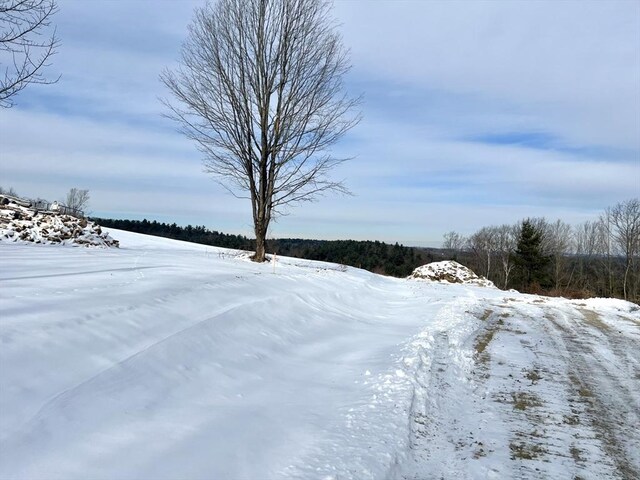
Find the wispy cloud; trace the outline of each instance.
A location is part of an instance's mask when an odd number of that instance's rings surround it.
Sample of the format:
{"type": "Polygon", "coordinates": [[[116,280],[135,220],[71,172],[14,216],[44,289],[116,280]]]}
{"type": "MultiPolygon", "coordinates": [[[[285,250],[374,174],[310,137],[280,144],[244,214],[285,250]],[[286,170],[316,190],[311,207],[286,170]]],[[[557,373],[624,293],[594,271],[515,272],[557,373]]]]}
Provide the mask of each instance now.
{"type": "MultiPolygon", "coordinates": [[[[444,232],[454,229],[467,234],[484,225],[517,221],[526,216],[544,216],[578,222],[596,215],[603,207],[640,194],[640,7],[637,2],[471,2],[352,1],[335,3],[335,12],[354,65],[346,87],[355,93],[365,92],[364,119],[335,149],[336,154],[356,157],[336,170],[335,177],[346,179],[354,197],[328,197],[292,210],[273,225],[272,235],[323,238],[364,238],[424,244],[437,243],[444,232]]],[[[63,74],[60,83],[26,89],[19,97],[17,106],[0,114],[0,183],[32,196],[59,198],[72,186],[90,188],[94,214],[202,224],[230,232],[251,234],[249,202],[235,199],[202,172],[200,153],[162,114],[164,108],[157,99],[168,95],[157,78],[162,69],[175,64],[193,9],[201,1],[90,1],[59,0],[58,31],[63,42],[51,72],[63,74]]]]}
{"type": "Polygon", "coordinates": [[[640,101],[640,52],[638,45],[640,26],[640,4],[623,0],[606,2],[591,1],[535,2],[370,2],[365,9],[360,2],[338,2],[336,6],[344,25],[345,39],[352,49],[356,70],[360,75],[444,93],[477,96],[489,104],[495,101],[502,110],[516,109],[539,121],[539,126],[578,144],[615,144],[636,149],[640,147],[640,117],[637,112],[640,101]]]}

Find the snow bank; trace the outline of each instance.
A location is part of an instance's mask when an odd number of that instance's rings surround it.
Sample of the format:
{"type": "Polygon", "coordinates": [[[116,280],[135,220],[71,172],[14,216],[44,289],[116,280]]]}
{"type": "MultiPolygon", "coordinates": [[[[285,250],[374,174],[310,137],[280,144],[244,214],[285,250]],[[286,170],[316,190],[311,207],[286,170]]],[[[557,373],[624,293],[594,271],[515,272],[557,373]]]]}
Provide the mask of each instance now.
{"type": "Polygon", "coordinates": [[[85,219],[81,219],[68,215],[61,215],[47,211],[36,211],[9,197],[2,197],[2,205],[0,205],[0,241],[29,242],[44,244],[62,244],[101,247],[119,247],[119,242],[111,237],[107,232],[103,232],[100,226],[85,219]]]}
{"type": "Polygon", "coordinates": [[[495,287],[494,283],[477,275],[470,269],[454,261],[442,261],[427,264],[417,268],[413,272],[408,278],[413,279],[433,281],[443,283],[457,283],[474,285],[486,287],[495,287]]]}
{"type": "Polygon", "coordinates": [[[609,298],[600,298],[599,297],[586,299],[574,300],[571,301],[572,304],[602,311],[608,311],[611,313],[631,313],[638,312],[640,308],[638,305],[621,299],[609,298]]]}

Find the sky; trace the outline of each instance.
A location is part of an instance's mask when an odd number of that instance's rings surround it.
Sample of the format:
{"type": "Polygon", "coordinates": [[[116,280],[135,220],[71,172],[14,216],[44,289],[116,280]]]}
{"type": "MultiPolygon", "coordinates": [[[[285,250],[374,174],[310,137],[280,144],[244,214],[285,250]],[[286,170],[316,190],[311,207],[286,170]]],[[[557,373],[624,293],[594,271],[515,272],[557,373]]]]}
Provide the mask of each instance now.
{"type": "MultiPolygon", "coordinates": [[[[344,86],[352,95],[363,94],[362,121],[332,148],[335,155],[353,158],[335,170],[334,179],[344,180],[352,196],[330,195],[296,206],[270,224],[269,238],[370,239],[420,246],[438,246],[448,230],[468,235],[484,226],[514,223],[524,218],[542,216],[575,224],[594,219],[607,207],[640,195],[640,1],[361,1],[335,0],[333,11],[353,65],[344,86]]],[[[195,8],[204,4],[204,0],[58,0],[59,11],[53,19],[61,44],[46,74],[51,78],[62,76],[54,85],[32,85],[15,97],[15,107],[0,110],[0,185],[26,196],[60,201],[71,187],[90,189],[90,214],[110,218],[151,219],[183,225],[203,225],[214,230],[253,236],[250,201],[235,198],[203,171],[202,156],[193,143],[178,132],[178,125],[161,115],[168,112],[159,99],[171,96],[158,77],[164,68],[175,68],[195,8]]]]}

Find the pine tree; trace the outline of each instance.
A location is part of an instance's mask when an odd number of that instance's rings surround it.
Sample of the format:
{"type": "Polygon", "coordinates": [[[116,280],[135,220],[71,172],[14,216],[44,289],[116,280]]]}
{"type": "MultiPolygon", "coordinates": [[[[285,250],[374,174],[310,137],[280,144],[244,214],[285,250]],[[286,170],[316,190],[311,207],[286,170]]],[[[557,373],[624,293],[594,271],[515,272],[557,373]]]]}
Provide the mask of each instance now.
{"type": "Polygon", "coordinates": [[[545,268],[549,262],[549,257],[545,255],[542,250],[542,233],[529,219],[525,219],[522,223],[514,257],[514,261],[519,268],[522,279],[522,286],[526,288],[530,287],[534,284],[543,285],[546,281],[546,275],[545,268]]]}

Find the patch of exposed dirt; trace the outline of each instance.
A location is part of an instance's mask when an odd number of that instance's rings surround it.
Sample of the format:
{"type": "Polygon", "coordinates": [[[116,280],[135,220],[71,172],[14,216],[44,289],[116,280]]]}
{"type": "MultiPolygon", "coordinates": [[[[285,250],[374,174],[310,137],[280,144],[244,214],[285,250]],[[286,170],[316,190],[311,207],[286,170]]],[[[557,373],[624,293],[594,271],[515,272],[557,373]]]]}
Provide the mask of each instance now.
{"type": "MultiPolygon", "coordinates": [[[[613,351],[623,353],[616,356],[618,361],[624,362],[629,351],[628,345],[623,349],[616,347],[623,339],[607,325],[603,323],[597,313],[580,307],[577,309],[584,318],[584,324],[580,324],[577,320],[572,328],[561,324],[552,315],[549,319],[562,338],[573,360],[569,367],[568,379],[573,390],[576,401],[584,405],[585,414],[581,416],[565,416],[563,420],[567,425],[575,425],[588,422],[595,431],[610,459],[614,462],[616,470],[623,479],[635,479],[640,478],[638,467],[632,463],[629,451],[637,449],[630,440],[637,437],[635,430],[640,414],[638,400],[629,388],[626,380],[613,374],[610,369],[611,358],[600,356],[594,346],[601,344],[603,340],[592,336],[585,326],[593,327],[606,336],[606,340],[613,351]]],[[[572,447],[571,455],[575,459],[584,460],[577,447],[572,447]]]]}
{"type": "Polygon", "coordinates": [[[609,326],[603,322],[598,314],[592,310],[584,308],[577,309],[581,312],[585,319],[586,323],[592,326],[601,330],[605,331],[609,330],[609,326]]]}

